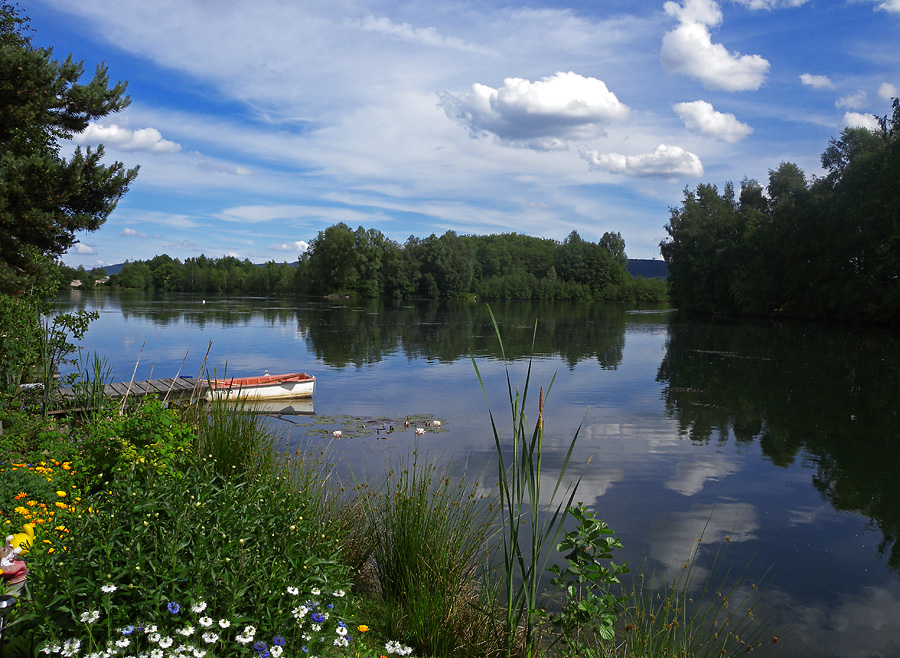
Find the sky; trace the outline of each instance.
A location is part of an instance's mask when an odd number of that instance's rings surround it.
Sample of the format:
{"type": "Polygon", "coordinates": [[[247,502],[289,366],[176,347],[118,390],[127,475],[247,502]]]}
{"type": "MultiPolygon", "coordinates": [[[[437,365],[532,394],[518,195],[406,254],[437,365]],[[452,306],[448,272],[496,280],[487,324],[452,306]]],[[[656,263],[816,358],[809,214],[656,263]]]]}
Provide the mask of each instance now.
{"type": "Polygon", "coordinates": [[[63,258],[67,265],[93,267],[167,254],[175,258],[234,256],[256,262],[296,260],[320,231],[338,222],[375,229],[401,244],[411,235],[519,233],[562,240],[573,230],[595,242],[606,232],[621,232],[629,258],[658,258],[671,208],[681,206],[685,188],[754,179],[766,184],[769,170],[784,162],[795,162],[809,177],[821,175],[820,153],[848,126],[874,127],[900,93],[900,0],[495,1],[286,0],[26,0],[21,10],[31,18],[33,44],[85,62],[86,79],[102,61],[112,81],[127,81],[130,107],[97,121],[60,151],[104,144],[107,161],[141,166],[139,176],[100,230],[84,234],[63,258]]]}

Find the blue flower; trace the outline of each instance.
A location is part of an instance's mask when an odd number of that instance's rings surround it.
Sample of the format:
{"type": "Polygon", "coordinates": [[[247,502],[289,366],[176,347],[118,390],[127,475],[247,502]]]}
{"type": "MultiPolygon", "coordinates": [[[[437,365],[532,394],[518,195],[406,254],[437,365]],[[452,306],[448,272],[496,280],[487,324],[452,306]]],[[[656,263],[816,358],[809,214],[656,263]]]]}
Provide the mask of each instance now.
{"type": "Polygon", "coordinates": [[[254,643],[253,647],[256,651],[261,653],[266,651],[267,647],[265,643],[261,641],[258,641],[254,643]]]}
{"type": "Polygon", "coordinates": [[[270,658],[270,653],[267,649],[259,653],[260,658],[270,658]]]}
{"type": "Polygon", "coordinates": [[[328,604],[327,606],[329,609],[333,609],[334,607],[334,605],[332,604],[328,604]]]}
{"type": "Polygon", "coordinates": [[[347,624],[346,623],[342,621],[338,621],[338,626],[346,628],[347,626],[347,624]]]}
{"type": "Polygon", "coordinates": [[[314,623],[319,624],[324,623],[325,619],[324,615],[320,613],[312,613],[311,618],[311,619],[314,623]]]}
{"type": "Polygon", "coordinates": [[[173,614],[178,614],[180,610],[180,607],[178,603],[174,602],[169,602],[167,606],[168,611],[173,614]]]}
{"type": "Polygon", "coordinates": [[[310,652],[309,651],[308,647],[304,646],[301,649],[302,652],[306,653],[310,652]]]}
{"type": "Polygon", "coordinates": [[[286,642],[285,638],[279,635],[276,635],[273,639],[272,644],[278,646],[284,646],[286,642]]]}
{"type": "Polygon", "coordinates": [[[129,627],[126,627],[121,630],[121,634],[125,635],[129,635],[133,633],[136,627],[132,626],[127,626],[129,627]]]}

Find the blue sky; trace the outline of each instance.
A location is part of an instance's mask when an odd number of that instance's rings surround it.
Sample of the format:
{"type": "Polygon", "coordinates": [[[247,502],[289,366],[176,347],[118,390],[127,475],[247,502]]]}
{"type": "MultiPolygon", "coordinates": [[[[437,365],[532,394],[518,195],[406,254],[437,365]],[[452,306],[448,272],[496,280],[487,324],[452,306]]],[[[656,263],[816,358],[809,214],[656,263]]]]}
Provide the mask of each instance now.
{"type": "Polygon", "coordinates": [[[681,0],[677,2],[545,2],[341,0],[30,0],[23,11],[31,17],[34,45],[54,47],[55,57],[83,59],[88,73],[105,61],[112,79],[127,81],[132,106],[93,125],[75,141],[82,145],[104,144],[109,158],[142,167],[139,177],[102,229],[82,237],[63,260],[88,267],[168,254],[178,258],[232,255],[256,262],[294,260],[319,231],[339,221],[378,230],[401,243],[411,235],[518,232],[561,240],[573,229],[594,242],[606,231],[620,231],[631,258],[658,258],[669,208],[680,204],[685,187],[753,178],[763,182],[780,161],[796,162],[809,176],[820,174],[820,152],[848,125],[874,126],[900,88],[900,0],[681,0]]]}

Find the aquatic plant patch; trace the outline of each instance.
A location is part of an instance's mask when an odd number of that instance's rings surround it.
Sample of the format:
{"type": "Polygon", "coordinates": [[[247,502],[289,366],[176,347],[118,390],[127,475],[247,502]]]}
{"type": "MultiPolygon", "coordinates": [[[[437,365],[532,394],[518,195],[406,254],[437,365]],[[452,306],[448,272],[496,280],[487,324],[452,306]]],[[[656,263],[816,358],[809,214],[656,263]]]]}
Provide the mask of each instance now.
{"type": "Polygon", "coordinates": [[[346,415],[332,415],[298,416],[288,415],[280,416],[281,419],[302,428],[308,438],[333,438],[337,439],[362,438],[373,436],[379,439],[389,439],[393,436],[408,432],[419,435],[443,433],[447,431],[446,420],[430,414],[413,414],[403,417],[362,417],[346,415]]]}

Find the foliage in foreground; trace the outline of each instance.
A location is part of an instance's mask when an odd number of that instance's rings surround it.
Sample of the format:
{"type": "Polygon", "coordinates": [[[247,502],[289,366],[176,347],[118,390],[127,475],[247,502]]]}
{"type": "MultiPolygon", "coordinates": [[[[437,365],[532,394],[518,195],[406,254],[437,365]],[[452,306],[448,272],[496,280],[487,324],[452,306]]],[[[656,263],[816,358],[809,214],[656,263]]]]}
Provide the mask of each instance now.
{"type": "MultiPolygon", "coordinates": [[[[625,568],[611,560],[620,544],[606,525],[574,500],[575,488],[546,513],[547,497],[542,495],[543,395],[539,397],[537,425],[530,432],[525,412],[529,380],[521,392],[509,382],[514,444],[509,446],[494,426],[500,468],[502,560],[498,571],[483,568],[486,547],[492,543],[495,517],[477,482],[454,478],[415,456],[386,475],[380,487],[357,486],[357,500],[329,499],[326,471],[314,455],[278,453],[276,438],[238,406],[214,405],[185,415],[151,399],[130,408],[124,416],[107,406],[86,420],[61,427],[48,420],[28,421],[27,409],[0,439],[3,454],[22,454],[24,461],[6,465],[0,495],[0,522],[16,531],[24,520],[37,524],[31,556],[31,598],[23,598],[13,616],[7,650],[17,656],[32,656],[39,650],[62,656],[148,652],[150,656],[248,655],[253,647],[261,658],[297,651],[324,656],[408,654],[412,649],[374,637],[400,638],[428,656],[615,656],[731,655],[764,645],[748,604],[739,604],[738,585],[716,589],[714,597],[692,596],[690,577],[663,590],[639,587],[624,596],[612,592],[625,568]],[[369,567],[374,571],[380,601],[345,595],[369,567]],[[566,567],[546,566],[552,549],[565,553],[566,567]],[[540,591],[548,570],[560,596],[540,591]]],[[[553,480],[552,503],[563,482],[564,466],[553,480]]]]}

